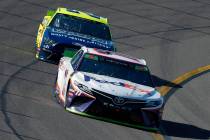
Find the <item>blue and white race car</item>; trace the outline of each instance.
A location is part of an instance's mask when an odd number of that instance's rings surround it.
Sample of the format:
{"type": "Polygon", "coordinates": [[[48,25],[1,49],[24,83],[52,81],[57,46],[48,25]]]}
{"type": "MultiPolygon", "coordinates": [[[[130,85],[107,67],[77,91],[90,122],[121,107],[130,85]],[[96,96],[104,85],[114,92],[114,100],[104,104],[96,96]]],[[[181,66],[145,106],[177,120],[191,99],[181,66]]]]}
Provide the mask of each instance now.
{"type": "Polygon", "coordinates": [[[115,51],[111,37],[107,19],[103,17],[94,15],[95,14],[80,11],[76,10],[71,10],[64,8],[59,8],[55,11],[48,11],[47,15],[44,18],[42,22],[39,26],[36,42],[36,58],[40,60],[51,62],[58,62],[61,57],[65,55],[64,53],[67,48],[69,54],[72,56],[83,46],[113,51],[115,51]]]}
{"type": "Polygon", "coordinates": [[[55,95],[57,99],[68,111],[76,113],[85,113],[107,117],[112,117],[117,114],[118,119],[123,119],[132,120],[146,126],[157,127],[159,126],[162,115],[164,104],[163,98],[155,88],[148,68],[144,59],[132,58],[124,55],[109,51],[82,47],[73,58],[66,57],[62,57],[59,64],[58,73],[56,80],[55,91],[55,95]]]}

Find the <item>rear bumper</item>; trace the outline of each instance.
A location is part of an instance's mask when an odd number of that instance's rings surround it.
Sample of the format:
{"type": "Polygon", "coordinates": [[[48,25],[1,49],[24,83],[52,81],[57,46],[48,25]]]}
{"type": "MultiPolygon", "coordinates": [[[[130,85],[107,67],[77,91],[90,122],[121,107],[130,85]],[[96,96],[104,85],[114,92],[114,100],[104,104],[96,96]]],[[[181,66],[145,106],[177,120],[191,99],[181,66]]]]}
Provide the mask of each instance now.
{"type": "Polygon", "coordinates": [[[57,65],[59,61],[62,56],[62,55],[58,53],[51,50],[44,49],[40,49],[36,51],[36,57],[37,59],[51,63],[56,63],[57,65]]]}
{"type": "Polygon", "coordinates": [[[70,47],[72,46],[58,45],[57,46],[49,47],[48,49],[46,48],[37,48],[36,53],[36,58],[40,60],[52,63],[54,63],[58,64],[59,61],[62,56],[63,58],[66,49],[69,50],[75,51],[75,52],[81,48],[75,49],[75,47],[74,46],[70,47]]]}

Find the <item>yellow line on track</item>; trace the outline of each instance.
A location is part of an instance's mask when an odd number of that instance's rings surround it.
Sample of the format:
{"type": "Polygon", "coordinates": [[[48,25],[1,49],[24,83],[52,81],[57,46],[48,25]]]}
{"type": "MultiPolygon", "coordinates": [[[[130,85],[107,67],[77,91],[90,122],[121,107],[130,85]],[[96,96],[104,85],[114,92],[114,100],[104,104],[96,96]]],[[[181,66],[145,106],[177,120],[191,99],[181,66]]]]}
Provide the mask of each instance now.
{"type": "MultiPolygon", "coordinates": [[[[210,70],[210,65],[205,66],[201,67],[200,67],[196,69],[186,73],[178,77],[174,80],[171,82],[175,84],[180,84],[186,80],[187,80],[192,77],[206,71],[210,70]]],[[[159,93],[160,92],[162,96],[164,96],[174,87],[163,86],[159,89],[159,93]]]]}
{"type": "MultiPolygon", "coordinates": [[[[171,82],[175,84],[180,84],[185,81],[191,78],[192,78],[192,77],[207,71],[210,70],[210,65],[208,65],[206,66],[200,67],[196,69],[186,73],[178,77],[174,80],[171,82]]],[[[158,90],[160,92],[162,96],[164,96],[168,94],[169,92],[173,87],[163,86],[158,90]]],[[[164,140],[164,136],[159,132],[155,133],[152,133],[153,138],[156,140],[164,140]]]]}
{"type": "Polygon", "coordinates": [[[152,133],[152,137],[156,140],[164,140],[164,138],[162,134],[158,133],[152,133]]]}

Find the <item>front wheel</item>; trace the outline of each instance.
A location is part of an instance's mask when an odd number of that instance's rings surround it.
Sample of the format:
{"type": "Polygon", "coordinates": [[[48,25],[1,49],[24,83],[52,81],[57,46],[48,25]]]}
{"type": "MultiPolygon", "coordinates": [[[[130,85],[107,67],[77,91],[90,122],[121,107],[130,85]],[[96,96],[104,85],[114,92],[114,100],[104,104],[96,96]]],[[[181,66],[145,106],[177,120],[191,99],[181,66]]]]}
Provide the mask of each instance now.
{"type": "Polygon", "coordinates": [[[70,106],[70,100],[69,102],[70,99],[68,94],[70,86],[72,86],[70,84],[70,80],[68,83],[68,84],[65,96],[64,107],[65,109],[70,106]]]}
{"type": "Polygon", "coordinates": [[[150,127],[154,127],[159,128],[162,118],[162,116],[161,112],[157,111],[159,112],[143,111],[142,110],[139,112],[135,112],[130,114],[130,119],[134,122],[141,124],[139,125],[144,125],[150,127]]]}
{"type": "Polygon", "coordinates": [[[159,112],[157,116],[157,118],[155,122],[157,128],[161,128],[160,127],[162,119],[162,110],[160,111],[159,112]]]}
{"type": "Polygon", "coordinates": [[[56,87],[57,85],[57,75],[56,75],[54,83],[53,91],[52,92],[52,96],[56,97],[58,95],[56,87]]]}

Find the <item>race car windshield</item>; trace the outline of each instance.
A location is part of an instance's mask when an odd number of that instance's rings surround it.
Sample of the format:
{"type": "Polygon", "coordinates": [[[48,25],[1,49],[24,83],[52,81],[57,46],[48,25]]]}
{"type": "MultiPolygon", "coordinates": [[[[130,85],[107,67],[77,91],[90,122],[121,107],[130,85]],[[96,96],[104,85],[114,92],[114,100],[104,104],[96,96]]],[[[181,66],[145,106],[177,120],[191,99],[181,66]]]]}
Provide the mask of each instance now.
{"type": "Polygon", "coordinates": [[[78,71],[80,71],[97,74],[121,79],[130,81],[136,83],[149,86],[152,87],[154,87],[153,83],[151,79],[151,76],[147,67],[142,65],[131,63],[125,61],[121,61],[116,59],[112,59],[107,57],[100,56],[86,53],[78,69],[78,71]]]}
{"type": "Polygon", "coordinates": [[[97,22],[85,19],[84,19],[77,17],[67,15],[63,14],[57,14],[53,19],[51,23],[50,22],[50,27],[52,27],[56,28],[73,32],[75,32],[87,35],[98,38],[107,40],[111,40],[111,38],[110,31],[108,26],[102,23],[97,22]]]}

